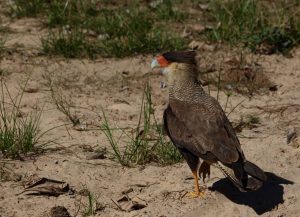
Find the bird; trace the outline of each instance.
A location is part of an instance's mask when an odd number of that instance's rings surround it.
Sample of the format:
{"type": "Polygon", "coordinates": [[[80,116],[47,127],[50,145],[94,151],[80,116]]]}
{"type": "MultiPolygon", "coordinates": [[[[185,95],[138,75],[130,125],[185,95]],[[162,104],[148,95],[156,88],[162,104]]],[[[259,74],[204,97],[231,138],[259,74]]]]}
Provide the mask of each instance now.
{"type": "Polygon", "coordinates": [[[205,189],[200,189],[198,180],[202,175],[203,181],[210,175],[210,165],[219,169],[241,192],[258,190],[266,182],[267,178],[263,170],[251,162],[246,160],[238,138],[233,127],[219,103],[215,98],[206,93],[198,79],[198,72],[195,51],[172,51],[155,56],[151,63],[151,68],[161,68],[163,74],[167,77],[167,81],[169,89],[169,102],[163,114],[163,123],[165,132],[184,158],[192,172],[194,180],[194,191],[187,193],[190,198],[204,197],[205,193],[205,189]]]}

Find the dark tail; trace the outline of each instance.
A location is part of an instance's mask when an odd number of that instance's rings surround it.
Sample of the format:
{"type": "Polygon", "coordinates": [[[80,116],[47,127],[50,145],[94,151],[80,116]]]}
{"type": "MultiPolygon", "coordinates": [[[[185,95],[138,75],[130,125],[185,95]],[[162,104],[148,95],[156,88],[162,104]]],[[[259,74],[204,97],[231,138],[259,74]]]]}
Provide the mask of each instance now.
{"type": "Polygon", "coordinates": [[[248,161],[244,162],[238,162],[234,163],[229,166],[223,164],[219,162],[218,166],[222,171],[226,177],[227,177],[238,187],[240,191],[254,191],[259,189],[267,179],[267,178],[265,174],[259,167],[252,163],[248,161]]]}

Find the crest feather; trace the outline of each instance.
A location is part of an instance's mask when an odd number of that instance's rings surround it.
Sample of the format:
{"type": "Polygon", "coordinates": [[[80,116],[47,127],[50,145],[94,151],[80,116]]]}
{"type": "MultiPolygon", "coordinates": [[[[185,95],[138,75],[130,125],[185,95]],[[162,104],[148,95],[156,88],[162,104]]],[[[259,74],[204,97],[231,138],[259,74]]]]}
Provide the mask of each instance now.
{"type": "Polygon", "coordinates": [[[194,51],[174,51],[170,52],[167,52],[161,55],[167,60],[167,61],[180,63],[184,63],[196,65],[196,59],[195,61],[196,52],[194,51]]]}

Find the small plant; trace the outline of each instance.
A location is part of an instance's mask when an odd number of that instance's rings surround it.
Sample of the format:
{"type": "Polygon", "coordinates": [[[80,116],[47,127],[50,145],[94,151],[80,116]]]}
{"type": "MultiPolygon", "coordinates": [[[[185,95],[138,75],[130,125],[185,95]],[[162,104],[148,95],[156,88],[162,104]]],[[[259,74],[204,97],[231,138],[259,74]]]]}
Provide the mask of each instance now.
{"type": "Polygon", "coordinates": [[[249,125],[253,125],[260,124],[260,120],[258,116],[252,115],[247,115],[246,118],[246,123],[249,125]]]}
{"type": "Polygon", "coordinates": [[[71,102],[64,97],[58,90],[54,90],[53,86],[51,85],[50,84],[50,88],[52,99],[57,109],[61,112],[72,122],[73,126],[80,124],[80,121],[76,114],[71,110],[72,104],[72,102],[71,102]]]}
{"type": "MultiPolygon", "coordinates": [[[[30,113],[27,117],[23,117],[23,115],[20,109],[22,97],[24,92],[22,90],[14,100],[5,84],[1,79],[1,92],[0,115],[0,150],[4,157],[17,158],[21,158],[21,155],[25,155],[29,153],[34,153],[41,149],[42,144],[39,144],[40,138],[47,132],[42,132],[39,128],[41,112],[35,113],[36,114],[30,113]],[[5,95],[9,97],[9,102],[6,101],[5,95]]],[[[44,143],[45,146],[48,143],[44,143]]]]}
{"type": "Polygon", "coordinates": [[[93,194],[92,192],[85,188],[78,192],[80,195],[88,197],[87,198],[87,202],[85,203],[83,203],[81,199],[76,203],[78,207],[77,212],[73,215],[76,216],[79,214],[80,210],[82,215],[82,216],[86,217],[89,216],[93,216],[99,212],[105,209],[105,205],[104,205],[98,201],[98,197],[93,194]],[[82,209],[83,207],[83,211],[82,209]]]}
{"type": "Polygon", "coordinates": [[[260,120],[258,116],[252,115],[248,115],[245,117],[241,117],[240,121],[234,126],[234,129],[239,132],[240,132],[244,129],[242,128],[247,128],[251,129],[256,128],[259,123],[260,125],[260,120]]]}
{"type": "Polygon", "coordinates": [[[144,93],[141,107],[139,120],[136,129],[131,129],[131,133],[124,130],[120,130],[122,131],[121,137],[116,139],[109,125],[105,114],[103,114],[104,118],[104,122],[102,127],[105,134],[109,141],[109,142],[113,149],[113,154],[116,160],[125,166],[130,166],[140,164],[145,164],[151,162],[156,162],[163,165],[171,164],[179,162],[182,160],[182,157],[176,148],[171,142],[167,140],[163,134],[163,130],[161,126],[157,123],[154,113],[154,109],[152,105],[151,96],[151,90],[149,84],[147,84],[144,93]],[[121,149],[118,144],[122,136],[128,140],[125,145],[124,149],[121,149]]]}
{"type": "Polygon", "coordinates": [[[86,207],[83,213],[83,216],[85,217],[95,215],[96,213],[100,208],[100,204],[98,202],[96,197],[89,191],[87,193],[88,200],[88,204],[87,202],[86,207]]]}

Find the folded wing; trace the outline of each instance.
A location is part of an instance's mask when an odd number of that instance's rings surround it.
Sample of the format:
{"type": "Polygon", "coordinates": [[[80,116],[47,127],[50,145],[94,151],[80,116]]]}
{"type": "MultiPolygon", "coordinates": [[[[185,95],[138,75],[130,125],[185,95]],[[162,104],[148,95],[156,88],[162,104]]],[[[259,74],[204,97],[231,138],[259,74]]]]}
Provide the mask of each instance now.
{"type": "Polygon", "coordinates": [[[225,164],[230,164],[239,160],[240,157],[244,158],[243,152],[242,152],[238,138],[237,138],[231,125],[222,109],[217,102],[213,99],[208,103],[189,103],[174,99],[170,101],[169,105],[164,114],[164,120],[166,129],[173,143],[179,148],[184,148],[199,157],[209,156],[215,160],[220,161],[225,164]]]}

